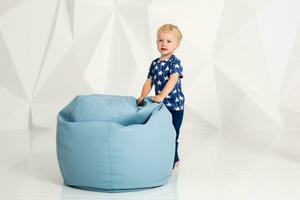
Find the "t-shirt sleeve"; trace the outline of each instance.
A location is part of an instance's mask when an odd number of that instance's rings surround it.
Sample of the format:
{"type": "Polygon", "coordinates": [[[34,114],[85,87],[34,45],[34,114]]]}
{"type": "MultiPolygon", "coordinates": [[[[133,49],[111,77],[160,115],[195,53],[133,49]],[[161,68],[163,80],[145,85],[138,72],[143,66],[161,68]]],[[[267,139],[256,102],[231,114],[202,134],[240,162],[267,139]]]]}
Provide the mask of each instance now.
{"type": "Polygon", "coordinates": [[[169,75],[177,73],[179,76],[179,78],[183,78],[183,68],[181,64],[180,60],[177,59],[170,64],[170,68],[169,75]]]}
{"type": "Polygon", "coordinates": [[[153,80],[153,75],[154,77],[153,72],[154,66],[154,62],[151,62],[151,64],[149,68],[149,73],[148,71],[147,79],[153,80]]]}

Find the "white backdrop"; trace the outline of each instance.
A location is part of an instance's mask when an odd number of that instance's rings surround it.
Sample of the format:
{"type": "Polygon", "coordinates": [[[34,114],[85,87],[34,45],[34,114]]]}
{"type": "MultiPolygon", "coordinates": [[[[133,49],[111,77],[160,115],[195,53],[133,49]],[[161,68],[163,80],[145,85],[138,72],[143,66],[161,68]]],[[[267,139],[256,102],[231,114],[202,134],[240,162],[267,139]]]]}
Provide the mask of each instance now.
{"type": "Polygon", "coordinates": [[[1,0],[0,5],[0,129],[25,129],[35,126],[45,127],[55,129],[57,112],[77,95],[97,93],[138,96],[146,77],[150,61],[159,56],[155,46],[156,29],[164,23],[172,23],[178,25],[183,33],[183,41],[176,54],[182,61],[184,68],[183,86],[186,98],[185,126],[194,129],[280,129],[291,130],[300,129],[300,0],[138,0],[1,0]]]}

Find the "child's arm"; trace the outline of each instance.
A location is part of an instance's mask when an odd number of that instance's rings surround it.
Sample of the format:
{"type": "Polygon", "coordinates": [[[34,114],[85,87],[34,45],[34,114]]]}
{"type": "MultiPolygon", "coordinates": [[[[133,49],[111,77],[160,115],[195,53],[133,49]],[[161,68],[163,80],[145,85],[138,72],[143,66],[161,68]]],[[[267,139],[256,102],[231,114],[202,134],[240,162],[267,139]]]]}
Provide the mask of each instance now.
{"type": "Polygon", "coordinates": [[[152,80],[151,79],[147,79],[144,84],[143,87],[140,97],[137,99],[138,106],[139,105],[143,102],[144,98],[148,95],[152,88],[153,84],[152,80]]]}
{"type": "Polygon", "coordinates": [[[179,77],[179,74],[177,73],[173,73],[175,74],[171,74],[169,79],[165,86],[159,95],[155,95],[152,99],[153,101],[158,103],[164,100],[164,99],[172,90],[176,84],[177,81],[179,77]]]}

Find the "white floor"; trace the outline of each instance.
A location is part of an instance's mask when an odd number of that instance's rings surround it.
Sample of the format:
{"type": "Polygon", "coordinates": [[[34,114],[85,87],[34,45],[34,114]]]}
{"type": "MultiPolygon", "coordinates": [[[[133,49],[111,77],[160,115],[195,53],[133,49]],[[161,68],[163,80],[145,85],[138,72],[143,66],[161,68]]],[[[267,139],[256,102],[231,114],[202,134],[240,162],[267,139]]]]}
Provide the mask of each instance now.
{"type": "Polygon", "coordinates": [[[71,188],[64,186],[57,164],[55,152],[55,131],[38,129],[30,131],[0,131],[0,200],[7,200],[82,200],[166,200],[275,200],[300,200],[300,131],[280,131],[217,132],[201,130],[195,131],[183,129],[181,133],[180,152],[182,162],[179,168],[175,172],[167,185],[157,188],[143,191],[126,193],[105,193],[85,191],[71,188]]]}

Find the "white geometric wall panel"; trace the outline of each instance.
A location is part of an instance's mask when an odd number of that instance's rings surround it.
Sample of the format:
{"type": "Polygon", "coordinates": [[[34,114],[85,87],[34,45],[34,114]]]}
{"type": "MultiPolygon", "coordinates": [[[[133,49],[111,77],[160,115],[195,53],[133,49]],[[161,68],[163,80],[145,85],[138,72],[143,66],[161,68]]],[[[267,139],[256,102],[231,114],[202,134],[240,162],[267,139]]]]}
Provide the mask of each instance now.
{"type": "Polygon", "coordinates": [[[1,0],[0,5],[0,129],[26,129],[37,126],[55,129],[57,112],[73,98],[77,95],[97,93],[138,96],[146,77],[150,61],[159,56],[155,44],[157,27],[165,23],[172,23],[178,25],[183,33],[183,40],[176,54],[182,61],[184,68],[183,86],[186,98],[185,125],[192,129],[211,129],[220,130],[243,129],[269,129],[300,130],[300,0],[294,0],[126,0],[1,0]]]}

